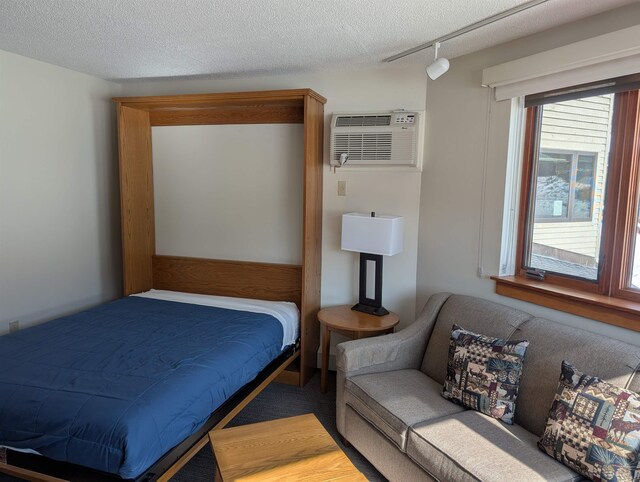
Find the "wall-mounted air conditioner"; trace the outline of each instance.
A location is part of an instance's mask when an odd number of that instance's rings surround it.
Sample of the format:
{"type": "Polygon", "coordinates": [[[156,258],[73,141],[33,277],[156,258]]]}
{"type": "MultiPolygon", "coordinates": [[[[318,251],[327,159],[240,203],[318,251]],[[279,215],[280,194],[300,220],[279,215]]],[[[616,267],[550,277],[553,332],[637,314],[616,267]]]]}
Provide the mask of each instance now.
{"type": "Polygon", "coordinates": [[[394,111],[390,112],[364,113],[350,113],[334,114],[331,121],[330,162],[332,166],[350,168],[360,167],[365,168],[382,167],[396,169],[421,169],[422,164],[423,142],[424,129],[422,125],[424,111],[394,111]]]}

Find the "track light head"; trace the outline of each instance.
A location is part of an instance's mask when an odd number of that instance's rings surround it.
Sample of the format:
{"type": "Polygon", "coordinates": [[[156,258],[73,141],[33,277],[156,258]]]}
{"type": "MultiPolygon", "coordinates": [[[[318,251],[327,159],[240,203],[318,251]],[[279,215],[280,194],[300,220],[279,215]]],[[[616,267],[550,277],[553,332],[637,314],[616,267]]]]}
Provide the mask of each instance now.
{"type": "Polygon", "coordinates": [[[448,71],[450,66],[449,60],[445,58],[437,59],[425,68],[427,74],[431,80],[435,80],[448,71]]]}
{"type": "Polygon", "coordinates": [[[448,71],[450,66],[449,60],[445,58],[438,58],[438,52],[440,45],[439,41],[434,44],[434,49],[435,53],[434,57],[434,61],[425,68],[427,74],[431,80],[435,80],[448,71]]]}

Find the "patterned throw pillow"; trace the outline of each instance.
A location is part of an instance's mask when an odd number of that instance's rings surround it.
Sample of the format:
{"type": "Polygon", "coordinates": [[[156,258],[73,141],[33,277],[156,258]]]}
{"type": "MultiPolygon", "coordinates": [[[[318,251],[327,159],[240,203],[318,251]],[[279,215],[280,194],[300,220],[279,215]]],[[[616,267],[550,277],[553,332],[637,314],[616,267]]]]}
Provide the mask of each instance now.
{"type": "Polygon", "coordinates": [[[575,369],[570,363],[563,361],[560,379],[543,436],[537,445],[546,453],[580,474],[595,481],[625,481],[640,480],[640,473],[637,469],[640,450],[640,395],[615,386],[596,377],[585,375],[575,369]]]}
{"type": "Polygon", "coordinates": [[[443,390],[443,396],[468,408],[476,410],[503,421],[508,424],[512,424],[525,352],[529,344],[529,341],[512,341],[484,336],[467,331],[454,324],[452,329],[448,357],[447,373],[443,390]]]}

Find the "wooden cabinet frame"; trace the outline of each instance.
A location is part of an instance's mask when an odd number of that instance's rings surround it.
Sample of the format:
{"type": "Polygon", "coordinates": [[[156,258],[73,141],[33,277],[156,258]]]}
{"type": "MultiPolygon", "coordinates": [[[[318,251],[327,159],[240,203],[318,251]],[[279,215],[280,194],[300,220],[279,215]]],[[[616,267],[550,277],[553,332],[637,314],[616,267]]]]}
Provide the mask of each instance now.
{"type": "Polygon", "coordinates": [[[271,91],[116,98],[118,120],[124,291],[125,296],[155,288],[198,293],[296,302],[301,312],[300,362],[294,371],[287,371],[282,380],[303,386],[315,372],[320,329],[316,314],[320,307],[320,290],[322,227],[322,183],[324,108],[325,98],[309,89],[271,91]],[[303,198],[302,265],[291,265],[191,258],[155,255],[155,240],[152,145],[151,126],[242,124],[268,124],[272,123],[301,123],[304,127],[304,151],[303,198]]]}

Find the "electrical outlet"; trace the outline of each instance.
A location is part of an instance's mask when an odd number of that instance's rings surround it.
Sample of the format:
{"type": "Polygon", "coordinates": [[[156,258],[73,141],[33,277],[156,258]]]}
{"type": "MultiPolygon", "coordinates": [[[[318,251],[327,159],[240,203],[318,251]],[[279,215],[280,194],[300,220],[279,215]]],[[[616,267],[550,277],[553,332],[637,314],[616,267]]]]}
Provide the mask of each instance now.
{"type": "Polygon", "coordinates": [[[9,322],[9,333],[12,333],[17,331],[20,329],[18,320],[13,321],[9,322]]]}
{"type": "Polygon", "coordinates": [[[338,181],[338,196],[346,196],[346,181],[338,181]]]}

